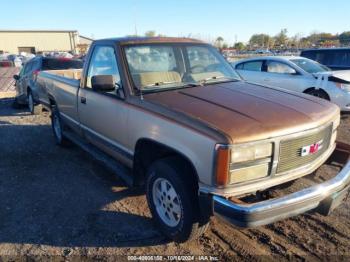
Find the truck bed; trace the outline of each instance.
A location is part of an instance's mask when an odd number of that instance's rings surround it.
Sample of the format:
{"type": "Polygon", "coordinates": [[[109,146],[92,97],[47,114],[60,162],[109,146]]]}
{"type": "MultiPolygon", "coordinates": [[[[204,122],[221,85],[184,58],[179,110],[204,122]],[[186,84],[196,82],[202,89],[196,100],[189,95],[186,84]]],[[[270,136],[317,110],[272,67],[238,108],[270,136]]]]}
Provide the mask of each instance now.
{"type": "Polygon", "coordinates": [[[75,100],[76,93],[80,85],[80,81],[82,73],[82,69],[70,69],[66,70],[54,70],[40,71],[37,82],[38,88],[37,87],[38,99],[41,104],[48,105],[50,104],[49,100],[49,96],[56,97],[60,100],[64,97],[64,102],[69,97],[69,103],[74,104],[75,100]],[[68,97],[67,94],[70,94],[68,97]]]}

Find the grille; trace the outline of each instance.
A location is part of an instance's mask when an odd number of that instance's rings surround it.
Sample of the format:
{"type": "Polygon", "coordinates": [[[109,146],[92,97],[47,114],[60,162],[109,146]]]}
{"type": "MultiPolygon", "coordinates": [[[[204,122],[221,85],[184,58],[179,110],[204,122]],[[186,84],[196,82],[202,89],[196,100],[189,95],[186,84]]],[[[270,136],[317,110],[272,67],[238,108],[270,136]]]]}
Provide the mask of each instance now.
{"type": "Polygon", "coordinates": [[[332,125],[319,132],[310,135],[292,139],[288,140],[281,141],[280,146],[280,150],[279,163],[277,169],[277,173],[285,172],[305,165],[310,163],[315,160],[325,152],[329,148],[332,132],[332,125]],[[306,146],[316,143],[321,140],[323,140],[322,147],[318,152],[304,156],[301,156],[301,149],[306,146]]]}

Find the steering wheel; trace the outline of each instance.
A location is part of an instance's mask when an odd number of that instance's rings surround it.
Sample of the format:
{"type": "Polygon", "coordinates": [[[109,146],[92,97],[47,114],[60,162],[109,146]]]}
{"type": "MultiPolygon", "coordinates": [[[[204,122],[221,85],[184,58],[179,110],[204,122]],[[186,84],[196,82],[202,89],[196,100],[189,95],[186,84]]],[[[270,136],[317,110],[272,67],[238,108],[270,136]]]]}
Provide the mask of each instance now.
{"type": "Polygon", "coordinates": [[[201,65],[196,65],[190,68],[190,69],[192,73],[200,73],[206,71],[206,67],[201,65]]]}

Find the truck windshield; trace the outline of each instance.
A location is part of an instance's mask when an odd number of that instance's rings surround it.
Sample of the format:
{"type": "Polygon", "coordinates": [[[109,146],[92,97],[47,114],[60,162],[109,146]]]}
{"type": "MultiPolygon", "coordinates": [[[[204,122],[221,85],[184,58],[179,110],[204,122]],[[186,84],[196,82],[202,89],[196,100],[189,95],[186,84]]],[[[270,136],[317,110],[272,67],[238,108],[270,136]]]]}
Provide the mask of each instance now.
{"type": "Polygon", "coordinates": [[[327,67],[323,65],[313,61],[305,59],[291,59],[291,63],[292,62],[307,72],[313,74],[311,73],[316,73],[329,71],[331,70],[327,67]]]}
{"type": "Polygon", "coordinates": [[[211,84],[220,82],[231,81],[236,81],[240,79],[228,62],[221,56],[217,50],[209,45],[201,44],[183,44],[179,45],[171,44],[150,44],[146,45],[135,45],[124,47],[129,69],[131,75],[135,86],[138,90],[149,91],[160,91],[169,89],[211,84]]]}

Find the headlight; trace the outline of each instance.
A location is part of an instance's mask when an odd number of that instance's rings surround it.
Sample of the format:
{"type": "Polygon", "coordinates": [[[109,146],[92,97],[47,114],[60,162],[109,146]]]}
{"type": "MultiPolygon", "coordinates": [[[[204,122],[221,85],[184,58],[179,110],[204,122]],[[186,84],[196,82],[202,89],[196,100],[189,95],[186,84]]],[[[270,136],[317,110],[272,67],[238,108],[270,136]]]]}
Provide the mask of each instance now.
{"type": "Polygon", "coordinates": [[[350,84],[340,83],[335,83],[337,87],[345,91],[350,92],[350,84]]]}
{"type": "Polygon", "coordinates": [[[231,155],[231,162],[234,163],[239,163],[248,161],[252,161],[263,158],[270,157],[272,154],[272,146],[271,142],[266,144],[261,144],[238,147],[236,147],[232,148],[231,155]]]}
{"type": "Polygon", "coordinates": [[[216,147],[216,167],[215,171],[216,177],[216,185],[223,186],[230,184],[238,183],[261,178],[268,176],[269,174],[272,158],[272,154],[273,148],[272,143],[263,143],[265,144],[242,145],[238,146],[218,145],[216,147]]]}
{"type": "Polygon", "coordinates": [[[235,170],[230,171],[229,179],[229,183],[231,184],[238,183],[261,178],[266,177],[269,175],[269,169],[270,163],[263,163],[265,164],[255,165],[238,169],[233,169],[235,170]]]}

